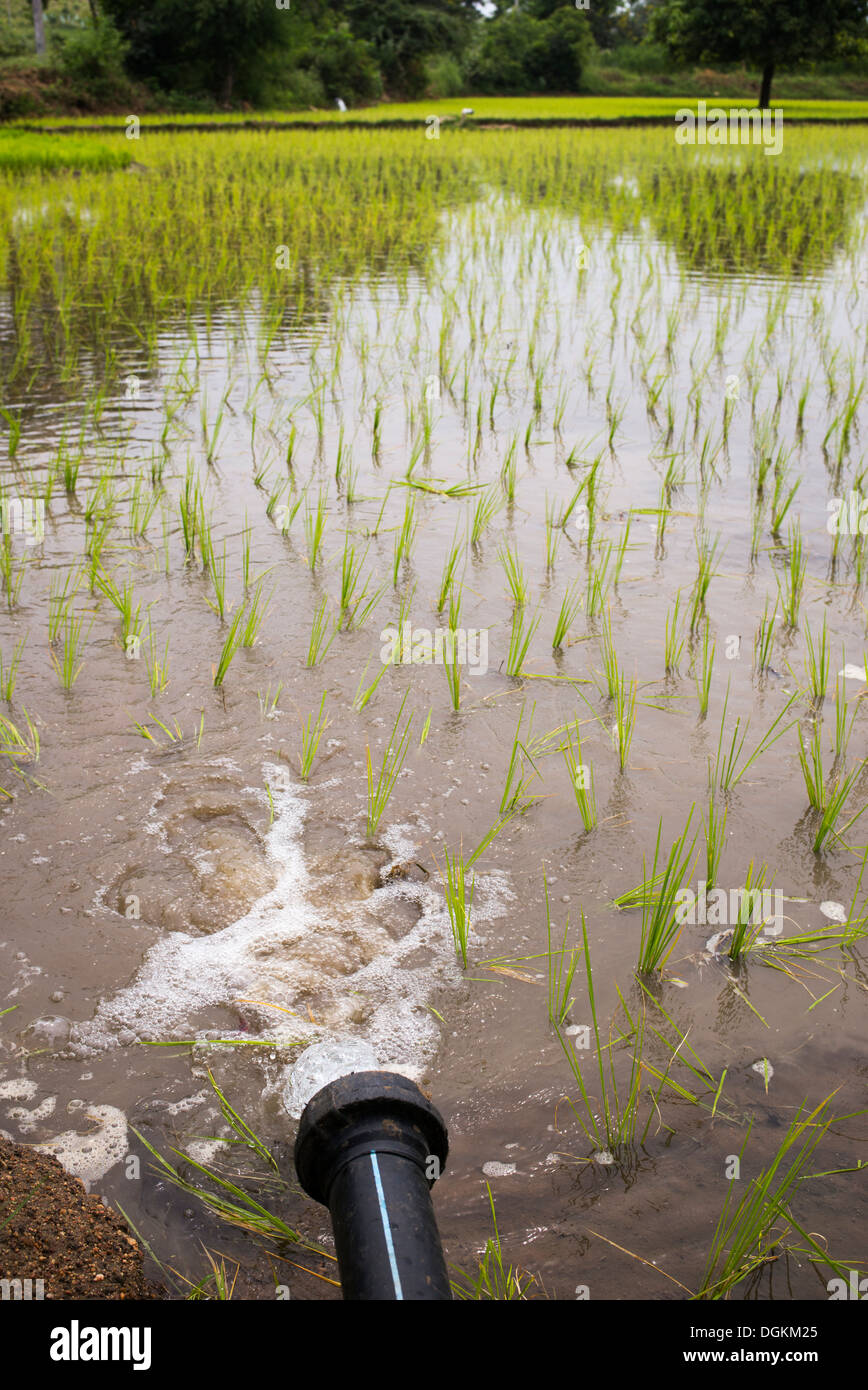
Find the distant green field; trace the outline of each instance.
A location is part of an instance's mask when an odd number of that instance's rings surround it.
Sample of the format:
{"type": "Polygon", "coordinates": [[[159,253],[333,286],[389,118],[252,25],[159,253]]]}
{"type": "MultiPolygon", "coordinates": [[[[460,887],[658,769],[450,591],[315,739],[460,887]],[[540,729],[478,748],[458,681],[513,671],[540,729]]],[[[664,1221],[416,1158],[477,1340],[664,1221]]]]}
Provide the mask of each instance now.
{"type": "Polygon", "coordinates": [[[79,169],[93,171],[123,167],[131,162],[132,154],[129,149],[108,146],[87,137],[67,137],[63,139],[10,130],[0,132],[0,170],[19,171],[44,170],[48,172],[63,169],[79,169]]]}
{"type": "MultiPolygon", "coordinates": [[[[543,120],[603,120],[639,118],[672,118],[680,107],[696,107],[697,97],[637,97],[631,96],[601,97],[470,97],[444,100],[386,104],[341,112],[334,110],[278,111],[220,114],[143,114],[141,118],[144,125],[214,123],[230,125],[247,121],[313,121],[334,124],[363,121],[424,121],[427,116],[455,116],[465,107],[472,107],[475,118],[512,122],[543,120]]],[[[786,116],[797,120],[828,119],[837,120],[868,119],[868,101],[842,101],[778,100],[773,99],[773,106],[782,108],[786,116]]],[[[27,125],[89,125],[122,122],[122,117],[51,117],[36,121],[21,121],[27,125]]],[[[746,93],[739,97],[709,92],[704,99],[728,108],[732,105],[755,105],[756,93],[746,93]]]]}

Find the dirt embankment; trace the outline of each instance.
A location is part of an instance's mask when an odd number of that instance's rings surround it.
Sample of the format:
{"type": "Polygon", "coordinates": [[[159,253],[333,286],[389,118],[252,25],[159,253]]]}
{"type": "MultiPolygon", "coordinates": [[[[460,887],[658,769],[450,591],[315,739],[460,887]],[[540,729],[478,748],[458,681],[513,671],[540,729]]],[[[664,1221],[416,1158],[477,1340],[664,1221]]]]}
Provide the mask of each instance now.
{"type": "Polygon", "coordinates": [[[104,1206],[98,1194],[87,1194],[80,1180],[66,1173],[56,1158],[0,1138],[0,1281],[22,1281],[21,1289],[13,1283],[0,1287],[0,1298],[27,1297],[60,1300],[155,1300],[165,1296],[163,1289],[143,1276],[143,1252],[119,1215],[104,1206]]]}

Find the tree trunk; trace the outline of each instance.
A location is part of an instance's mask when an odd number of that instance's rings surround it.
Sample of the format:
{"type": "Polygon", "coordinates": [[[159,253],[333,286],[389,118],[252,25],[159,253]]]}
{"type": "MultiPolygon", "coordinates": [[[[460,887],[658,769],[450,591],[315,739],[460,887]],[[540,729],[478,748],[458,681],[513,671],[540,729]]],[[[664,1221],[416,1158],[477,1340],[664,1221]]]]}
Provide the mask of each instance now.
{"type": "Polygon", "coordinates": [[[231,104],[234,86],[234,65],[230,62],[226,70],[224,79],[222,96],[223,104],[227,106],[231,104]]]}
{"type": "Polygon", "coordinates": [[[773,77],[775,69],[775,61],[772,59],[766,61],[763,69],[759,102],[759,109],[767,109],[770,105],[770,96],[773,77]]]}
{"type": "Polygon", "coordinates": [[[44,54],[46,46],[45,41],[44,16],[42,0],[32,0],[32,10],[34,29],[36,51],[38,55],[44,54]]]}

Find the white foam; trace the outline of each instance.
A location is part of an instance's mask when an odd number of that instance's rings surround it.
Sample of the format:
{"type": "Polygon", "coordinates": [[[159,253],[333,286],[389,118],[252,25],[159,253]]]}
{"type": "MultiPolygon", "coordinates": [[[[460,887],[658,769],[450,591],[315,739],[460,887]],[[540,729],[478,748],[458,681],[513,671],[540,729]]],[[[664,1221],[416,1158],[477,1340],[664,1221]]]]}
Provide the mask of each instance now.
{"type": "MultiPolygon", "coordinates": [[[[294,784],[285,765],[268,765],[262,770],[273,791],[275,818],[265,840],[265,849],[276,883],[243,917],[218,932],[196,937],[182,931],[169,934],[151,947],[134,982],[100,1005],[92,1022],[75,1027],[71,1043],[100,1050],[115,1043],[120,1030],[131,1029],[144,1040],[235,1035],[238,1027],[213,1018],[215,1008],[240,1010],[250,1031],[239,1036],[263,1035],[282,1045],[340,1039],[366,1042],[381,1065],[419,1079],[439,1046],[439,1025],[426,1004],[437,987],[462,981],[440,886],[397,879],[361,900],[341,895],[339,863],[335,873],[335,892],[321,909],[307,899],[314,884],[304,860],[301,837],[311,792],[294,784]]],[[[478,943],[482,924],[500,914],[512,896],[504,873],[490,873],[479,877],[473,903],[473,932],[478,943]]],[[[392,826],[380,837],[400,863],[418,854],[419,828],[392,826]]]]}
{"type": "Polygon", "coordinates": [[[81,1118],[97,1122],[98,1129],[82,1135],[73,1130],[67,1131],[41,1144],[35,1146],[37,1150],[54,1155],[68,1173],[81,1179],[87,1190],[114,1166],[124,1158],[128,1150],[126,1118],[123,1111],[108,1105],[99,1105],[88,1108],[81,1118]]]}
{"type": "Polygon", "coordinates": [[[38,1087],[35,1081],[25,1078],[14,1078],[0,1083],[0,1099],[23,1100],[30,1100],[36,1094],[38,1087]]]}

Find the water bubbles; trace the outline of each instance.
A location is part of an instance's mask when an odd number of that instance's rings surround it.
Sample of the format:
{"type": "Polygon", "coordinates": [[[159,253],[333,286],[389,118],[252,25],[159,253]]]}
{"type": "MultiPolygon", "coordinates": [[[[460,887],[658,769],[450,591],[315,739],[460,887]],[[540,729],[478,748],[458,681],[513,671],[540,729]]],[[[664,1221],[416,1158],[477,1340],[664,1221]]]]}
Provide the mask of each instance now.
{"type": "Polygon", "coordinates": [[[299,1118],[308,1102],[323,1087],[345,1075],[362,1071],[381,1070],[380,1064],[370,1045],[361,1039],[346,1038],[310,1045],[291,1069],[283,1094],[284,1106],[291,1117],[299,1118]]]}

